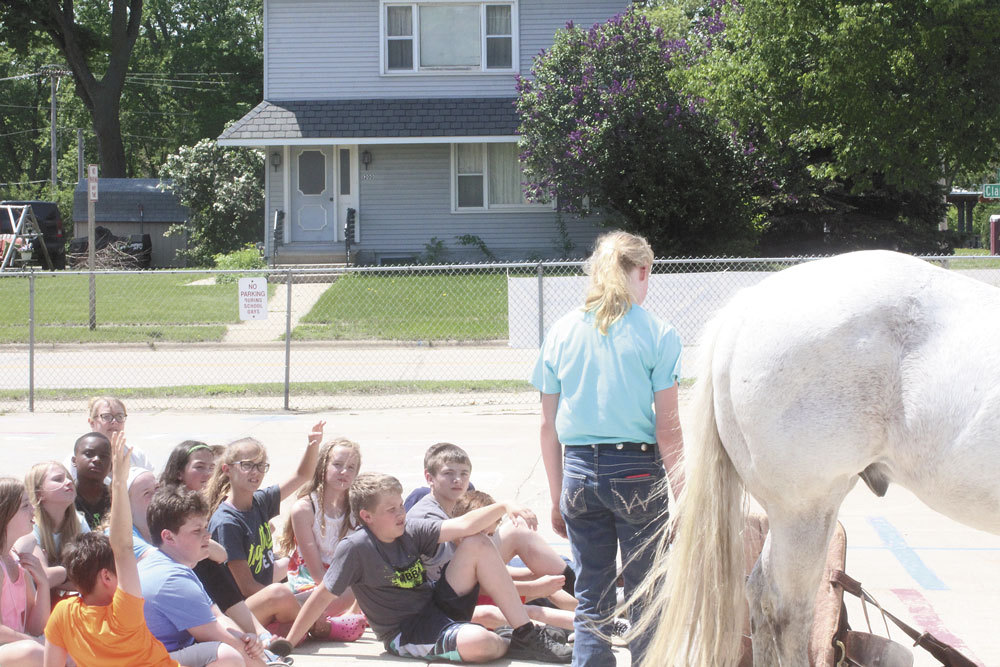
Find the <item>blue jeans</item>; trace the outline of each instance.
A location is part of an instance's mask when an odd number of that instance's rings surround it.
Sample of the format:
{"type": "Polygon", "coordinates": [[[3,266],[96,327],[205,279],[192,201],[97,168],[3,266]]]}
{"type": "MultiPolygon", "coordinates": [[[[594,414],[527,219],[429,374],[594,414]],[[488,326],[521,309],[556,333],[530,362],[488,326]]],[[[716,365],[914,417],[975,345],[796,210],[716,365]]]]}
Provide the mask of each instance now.
{"type": "MultiPolygon", "coordinates": [[[[595,629],[609,637],[616,604],[615,583],[617,578],[616,557],[620,544],[624,566],[623,579],[627,598],[651,569],[653,550],[641,548],[666,519],[667,499],[664,482],[665,472],[656,445],[647,452],[617,451],[611,446],[565,447],[560,510],[566,525],[572,552],[578,570],[575,590],[578,604],[574,621],[575,639],[572,667],[612,667],[616,664],[609,641],[597,634],[595,629]]],[[[649,637],[638,637],[629,644],[633,665],[637,662],[648,642],[649,637]]],[[[633,607],[631,614],[633,622],[641,611],[633,607]]]]}

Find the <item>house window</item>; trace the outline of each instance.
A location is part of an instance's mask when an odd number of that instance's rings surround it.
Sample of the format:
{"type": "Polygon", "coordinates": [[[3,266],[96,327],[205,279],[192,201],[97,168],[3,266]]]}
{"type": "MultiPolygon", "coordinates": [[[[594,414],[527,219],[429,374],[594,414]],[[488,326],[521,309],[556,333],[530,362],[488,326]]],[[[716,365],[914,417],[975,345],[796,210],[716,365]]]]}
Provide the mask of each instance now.
{"type": "Polygon", "coordinates": [[[524,194],[522,184],[523,177],[516,143],[464,143],[453,145],[453,173],[454,211],[545,206],[528,202],[524,194]]]}
{"type": "Polygon", "coordinates": [[[516,2],[478,2],[466,0],[438,0],[434,2],[383,2],[383,27],[384,71],[388,73],[415,72],[514,72],[516,2]]]}

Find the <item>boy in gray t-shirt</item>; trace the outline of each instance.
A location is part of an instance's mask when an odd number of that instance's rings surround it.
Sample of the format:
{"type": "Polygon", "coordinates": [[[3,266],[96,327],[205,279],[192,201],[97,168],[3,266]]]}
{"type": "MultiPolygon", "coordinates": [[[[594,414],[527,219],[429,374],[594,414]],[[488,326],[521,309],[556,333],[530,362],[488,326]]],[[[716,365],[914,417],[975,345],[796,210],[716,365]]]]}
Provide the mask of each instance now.
{"type": "Polygon", "coordinates": [[[538,526],[533,512],[501,502],[446,521],[406,521],[401,486],[396,478],[376,473],[359,474],[350,490],[350,505],[362,529],[344,539],[338,545],[322,586],[317,586],[297,616],[287,638],[296,645],[331,602],[350,588],[354,593],[374,632],[391,654],[430,660],[485,662],[505,656],[569,664],[572,654],[571,648],[552,640],[531,623],[495,547],[481,532],[506,514],[521,518],[531,526],[538,526]],[[514,627],[510,641],[469,621],[482,585],[514,627]],[[463,538],[437,584],[428,579],[421,557],[435,554],[438,544],[463,538]]]}

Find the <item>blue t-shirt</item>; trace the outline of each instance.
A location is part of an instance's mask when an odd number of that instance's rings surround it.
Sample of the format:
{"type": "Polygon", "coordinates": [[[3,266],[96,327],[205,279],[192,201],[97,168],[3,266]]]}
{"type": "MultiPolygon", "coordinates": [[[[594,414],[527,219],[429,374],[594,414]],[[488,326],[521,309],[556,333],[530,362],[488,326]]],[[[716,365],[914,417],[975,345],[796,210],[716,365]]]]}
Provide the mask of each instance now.
{"type": "Polygon", "coordinates": [[[607,335],[602,335],[595,326],[593,313],[576,310],[565,315],[552,325],[545,338],[532,377],[532,384],[544,394],[560,394],[556,418],[556,432],[563,445],[583,445],[614,442],[656,443],[653,393],[673,387],[680,373],[681,342],[675,330],[638,305],[633,305],[627,313],[609,328],[607,335]]]}
{"type": "Polygon", "coordinates": [[[209,525],[213,538],[225,548],[229,560],[246,560],[256,581],[265,586],[274,583],[273,576],[274,560],[272,535],[268,521],[280,513],[280,486],[274,485],[254,492],[251,507],[248,511],[241,511],[226,501],[221,504],[211,518],[209,525]]]}
{"type": "MultiPolygon", "coordinates": [[[[133,524],[132,537],[132,541],[135,558],[138,561],[146,551],[152,548],[152,545],[145,541],[138,528],[133,524]]],[[[110,527],[105,529],[104,534],[110,536],[110,527]]]]}
{"type": "Polygon", "coordinates": [[[151,550],[149,554],[137,564],[141,583],[146,623],[154,637],[163,643],[169,653],[194,644],[194,638],[187,630],[216,620],[212,610],[212,601],[192,569],[176,562],[161,551],[151,550]]]}

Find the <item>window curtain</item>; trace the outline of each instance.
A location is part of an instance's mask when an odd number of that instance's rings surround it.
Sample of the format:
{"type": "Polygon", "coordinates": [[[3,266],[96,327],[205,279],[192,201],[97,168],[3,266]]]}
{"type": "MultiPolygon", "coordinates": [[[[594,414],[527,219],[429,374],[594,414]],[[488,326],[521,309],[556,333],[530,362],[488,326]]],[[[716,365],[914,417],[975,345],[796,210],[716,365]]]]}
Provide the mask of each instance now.
{"type": "Polygon", "coordinates": [[[412,36],[412,13],[410,7],[397,7],[389,6],[387,9],[387,36],[412,36]]]}
{"type": "Polygon", "coordinates": [[[516,205],[525,203],[521,185],[521,172],[517,144],[513,143],[488,144],[489,205],[516,205]]]}

